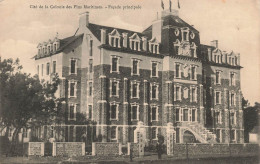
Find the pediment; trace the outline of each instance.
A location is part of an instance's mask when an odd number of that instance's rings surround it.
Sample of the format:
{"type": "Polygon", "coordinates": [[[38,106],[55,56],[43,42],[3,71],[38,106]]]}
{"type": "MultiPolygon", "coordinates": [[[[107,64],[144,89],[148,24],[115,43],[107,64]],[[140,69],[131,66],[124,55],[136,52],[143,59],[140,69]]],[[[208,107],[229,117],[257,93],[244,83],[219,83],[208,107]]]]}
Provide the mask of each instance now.
{"type": "Polygon", "coordinates": [[[114,29],[110,34],[110,35],[120,37],[121,36],[117,30],[118,29],[114,29]]]}
{"type": "Polygon", "coordinates": [[[130,37],[128,38],[135,40],[140,40],[140,38],[137,33],[135,33],[130,37]]]}

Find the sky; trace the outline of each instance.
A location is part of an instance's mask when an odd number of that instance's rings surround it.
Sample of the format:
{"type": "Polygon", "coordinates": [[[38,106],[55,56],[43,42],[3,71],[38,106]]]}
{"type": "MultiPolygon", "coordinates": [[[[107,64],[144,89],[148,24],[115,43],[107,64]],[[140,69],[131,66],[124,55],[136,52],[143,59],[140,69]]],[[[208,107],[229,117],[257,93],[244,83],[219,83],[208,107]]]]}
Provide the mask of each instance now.
{"type": "MultiPolygon", "coordinates": [[[[90,11],[90,22],[98,24],[110,26],[132,30],[141,31],[148,27],[161,11],[161,0],[0,0],[0,54],[2,59],[9,58],[19,58],[24,68],[24,71],[32,74],[36,74],[33,57],[36,53],[38,43],[52,39],[58,34],[59,38],[67,37],[74,34],[78,26],[79,14],[86,11],[90,11]],[[102,6],[104,9],[84,9],[77,6],[89,5],[102,6]],[[140,9],[131,9],[123,10],[123,6],[140,6],[140,9]],[[64,6],[64,9],[51,8],[51,6],[64,6]],[[119,10],[108,6],[122,6],[119,10]],[[65,8],[70,5],[72,8],[65,8]],[[39,8],[41,4],[44,8],[39,8]],[[45,5],[49,7],[45,9],[45,5]],[[109,7],[106,10],[105,6],[109,7]],[[32,7],[37,6],[37,8],[32,7]]],[[[179,0],[180,4],[179,16],[200,31],[201,44],[210,44],[210,40],[218,40],[220,50],[239,52],[241,56],[241,60],[240,64],[244,67],[241,71],[241,84],[243,95],[253,105],[255,101],[260,102],[260,5],[260,0],[179,0]]],[[[165,9],[169,8],[169,0],[163,0],[165,9]]],[[[177,0],[172,0],[173,9],[177,7],[177,0]]]]}

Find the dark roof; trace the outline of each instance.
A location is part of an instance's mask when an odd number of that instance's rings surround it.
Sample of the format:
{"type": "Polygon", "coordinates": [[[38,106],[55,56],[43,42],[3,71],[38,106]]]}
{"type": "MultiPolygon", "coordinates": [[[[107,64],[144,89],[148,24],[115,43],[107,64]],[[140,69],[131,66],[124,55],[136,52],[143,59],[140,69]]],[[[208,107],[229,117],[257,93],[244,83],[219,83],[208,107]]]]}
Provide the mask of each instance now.
{"type": "Polygon", "coordinates": [[[56,52],[45,55],[37,58],[37,55],[36,55],[33,57],[31,57],[37,59],[46,57],[51,56],[58,53],[62,52],[66,47],[77,39],[83,37],[83,34],[81,34],[76,36],[74,35],[66,38],[60,39],[60,46],[56,52]]]}
{"type": "MultiPolygon", "coordinates": [[[[169,26],[184,27],[188,27],[193,31],[198,32],[198,30],[197,30],[192,26],[187,23],[179,17],[177,16],[171,15],[167,15],[169,16],[166,16],[162,18],[163,22],[163,26],[167,26],[171,25],[169,26]]],[[[150,26],[143,31],[144,32],[151,31],[152,29],[152,25],[150,26]]]]}
{"type": "Polygon", "coordinates": [[[89,27],[89,29],[98,40],[100,41],[101,37],[101,29],[106,29],[107,31],[107,33],[109,33],[113,31],[115,28],[119,33],[123,34],[121,33],[128,33],[128,37],[132,36],[135,33],[137,33],[139,37],[145,36],[142,33],[135,31],[128,30],[119,28],[106,26],[100,25],[89,23],[88,29],[89,27]]]}
{"type": "Polygon", "coordinates": [[[66,45],[67,46],[77,39],[83,37],[83,34],[79,34],[81,35],[74,36],[76,35],[68,37],[60,40],[60,46],[56,53],[58,53],[64,50],[65,47],[66,49],[66,45]]]}

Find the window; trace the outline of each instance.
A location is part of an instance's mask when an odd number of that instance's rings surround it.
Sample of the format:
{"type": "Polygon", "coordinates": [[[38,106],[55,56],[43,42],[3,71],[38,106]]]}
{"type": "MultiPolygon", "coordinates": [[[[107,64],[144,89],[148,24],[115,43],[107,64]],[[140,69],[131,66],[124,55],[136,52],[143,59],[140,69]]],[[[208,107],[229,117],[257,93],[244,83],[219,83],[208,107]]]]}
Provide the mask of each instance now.
{"type": "Polygon", "coordinates": [[[188,121],[188,116],[189,110],[187,109],[183,109],[183,121],[188,121]]]}
{"type": "Polygon", "coordinates": [[[49,73],[50,69],[50,63],[47,63],[46,68],[46,75],[49,75],[50,71],[49,73]]]}
{"type": "Polygon", "coordinates": [[[191,79],[194,80],[196,79],[196,68],[197,67],[193,66],[191,68],[191,79]]]}
{"type": "Polygon", "coordinates": [[[93,56],[93,40],[90,40],[90,56],[93,56]]]}
{"type": "Polygon", "coordinates": [[[116,126],[112,126],[111,129],[111,137],[112,141],[113,139],[117,139],[117,127],[116,126]]]}
{"type": "Polygon", "coordinates": [[[92,73],[93,71],[93,59],[89,59],[89,73],[92,73]]]}
{"type": "Polygon", "coordinates": [[[233,112],[231,113],[230,114],[230,123],[231,125],[235,125],[235,113],[233,112]]]}
{"type": "Polygon", "coordinates": [[[131,97],[132,98],[139,98],[139,83],[135,81],[134,81],[132,82],[131,83],[131,94],[132,92],[131,97]]]}
{"type": "Polygon", "coordinates": [[[119,72],[119,67],[118,62],[119,58],[117,57],[112,57],[112,63],[111,68],[112,72],[119,72]]]}
{"type": "Polygon", "coordinates": [[[221,124],[222,122],[221,112],[215,112],[215,119],[217,124],[221,124]]]}
{"type": "Polygon", "coordinates": [[[158,113],[157,108],[158,110],[157,106],[152,106],[151,109],[151,117],[152,121],[156,121],[159,119],[157,117],[158,113]]]}
{"type": "Polygon", "coordinates": [[[39,77],[39,64],[37,67],[37,73],[39,77]]]}
{"type": "Polygon", "coordinates": [[[139,73],[139,61],[137,59],[133,59],[132,62],[132,75],[138,75],[139,73]]]}
{"type": "Polygon", "coordinates": [[[176,116],[176,121],[180,121],[180,109],[178,107],[176,110],[176,115],[175,118],[176,116]]]}
{"type": "Polygon", "coordinates": [[[115,82],[112,82],[112,95],[117,95],[117,82],[113,81],[115,82]]]}
{"type": "Polygon", "coordinates": [[[221,129],[217,129],[216,132],[216,137],[218,142],[221,142],[221,129]]]}
{"type": "Polygon", "coordinates": [[[233,106],[235,105],[235,94],[233,93],[231,93],[230,98],[230,105],[233,106]]]}
{"type": "Polygon", "coordinates": [[[111,104],[110,118],[112,120],[116,120],[117,118],[117,104],[111,104]]]}
{"type": "Polygon", "coordinates": [[[215,91],[215,103],[217,104],[221,104],[221,94],[220,96],[221,92],[217,91],[216,93],[215,91]]]}
{"type": "Polygon", "coordinates": [[[72,81],[70,81],[69,84],[69,96],[72,97],[76,97],[76,82],[72,81]]]}
{"type": "Polygon", "coordinates": [[[234,141],[236,140],[236,130],[231,130],[231,140],[234,141]]]}
{"type": "Polygon", "coordinates": [[[156,84],[151,84],[151,99],[158,99],[158,87],[160,87],[156,84]]]}
{"type": "Polygon", "coordinates": [[[189,41],[189,29],[185,28],[186,29],[182,29],[182,41],[189,41]]]}
{"type": "Polygon", "coordinates": [[[93,83],[91,82],[89,82],[89,96],[92,96],[93,83]]]}
{"type": "Polygon", "coordinates": [[[53,61],[53,67],[52,72],[55,73],[56,73],[56,61],[53,61]]]}
{"type": "Polygon", "coordinates": [[[70,70],[71,75],[72,74],[76,74],[76,59],[71,59],[70,70]]]}
{"type": "Polygon", "coordinates": [[[216,82],[215,80],[216,84],[220,84],[220,72],[218,70],[216,73],[216,82]]]}
{"type": "Polygon", "coordinates": [[[191,89],[191,102],[196,102],[196,99],[197,95],[196,97],[197,92],[196,94],[196,89],[197,88],[193,87],[191,89]]]}
{"type": "Polygon", "coordinates": [[[53,44],[53,51],[56,52],[57,48],[56,49],[56,44],[53,44]]]}
{"type": "Polygon", "coordinates": [[[193,48],[191,48],[191,56],[194,57],[195,57],[195,49],[193,48]]]}
{"type": "Polygon", "coordinates": [[[152,62],[152,67],[151,76],[153,77],[157,77],[158,75],[157,67],[158,63],[154,62],[152,62]]]}
{"type": "Polygon", "coordinates": [[[181,101],[181,87],[180,86],[176,86],[175,89],[175,100],[179,101],[180,99],[181,101]]]}
{"type": "Polygon", "coordinates": [[[119,96],[119,81],[120,79],[111,78],[110,81],[110,96],[119,96]]]}
{"type": "Polygon", "coordinates": [[[154,127],[152,129],[152,139],[157,139],[157,129],[158,128],[154,127]]]}
{"type": "Polygon", "coordinates": [[[28,137],[28,131],[25,127],[23,130],[23,137],[26,138],[28,137]]]}
{"type": "Polygon", "coordinates": [[[41,73],[43,77],[44,64],[42,64],[42,72],[41,73]]]}
{"type": "Polygon", "coordinates": [[[138,105],[132,105],[131,108],[131,117],[132,115],[131,120],[139,120],[139,110],[138,112],[139,108],[138,110],[138,105]]]}
{"type": "Polygon", "coordinates": [[[75,108],[74,104],[71,104],[69,107],[69,119],[75,119],[75,108]]]}
{"type": "Polygon", "coordinates": [[[176,78],[180,78],[180,64],[176,64],[175,66],[175,70],[176,78]]]}
{"type": "Polygon", "coordinates": [[[192,109],[192,117],[191,121],[194,122],[196,121],[196,109],[192,109]]]}
{"type": "Polygon", "coordinates": [[[88,119],[92,119],[92,105],[88,105],[88,119]]]}
{"type": "Polygon", "coordinates": [[[235,75],[232,71],[232,73],[230,73],[230,84],[231,86],[235,86],[235,75]]]}

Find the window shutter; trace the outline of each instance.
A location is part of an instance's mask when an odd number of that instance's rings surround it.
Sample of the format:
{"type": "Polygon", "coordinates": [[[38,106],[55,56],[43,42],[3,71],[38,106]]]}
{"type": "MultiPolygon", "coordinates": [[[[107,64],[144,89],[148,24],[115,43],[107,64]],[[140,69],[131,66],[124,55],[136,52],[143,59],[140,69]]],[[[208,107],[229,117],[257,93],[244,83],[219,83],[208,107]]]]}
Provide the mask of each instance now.
{"type": "Polygon", "coordinates": [[[159,114],[158,109],[158,105],[156,108],[156,121],[158,121],[159,114]]]}
{"type": "Polygon", "coordinates": [[[219,103],[222,104],[222,92],[220,90],[219,95],[219,103]]]}
{"type": "Polygon", "coordinates": [[[192,102],[192,87],[190,85],[189,94],[190,102],[192,102]]]}
{"type": "Polygon", "coordinates": [[[180,121],[183,121],[183,109],[181,107],[180,112],[180,121]]]}
{"type": "Polygon", "coordinates": [[[140,96],[140,83],[137,83],[137,98],[141,97],[140,96]]]}
{"type": "Polygon", "coordinates": [[[180,100],[182,100],[183,94],[183,90],[181,85],[180,87],[180,100]]]}
{"type": "Polygon", "coordinates": [[[137,120],[139,120],[139,114],[140,116],[139,109],[139,105],[137,105],[137,120]]]}
{"type": "Polygon", "coordinates": [[[222,123],[222,112],[218,113],[220,114],[220,123],[222,123]]]}
{"type": "Polygon", "coordinates": [[[150,100],[152,100],[152,83],[150,83],[150,100]]]}
{"type": "Polygon", "coordinates": [[[74,88],[74,97],[77,97],[77,86],[78,82],[76,80],[74,88]]]}
{"type": "Polygon", "coordinates": [[[156,85],[156,99],[160,98],[159,97],[159,85],[156,85]]]}
{"type": "Polygon", "coordinates": [[[217,100],[216,96],[217,94],[216,93],[218,92],[214,91],[214,96],[215,94],[214,98],[215,106],[217,104],[217,100]]]}
{"type": "Polygon", "coordinates": [[[119,89],[120,84],[119,86],[119,81],[117,81],[117,96],[119,96],[119,92],[120,88],[119,89]]]}
{"type": "Polygon", "coordinates": [[[117,104],[116,109],[117,110],[116,113],[116,118],[118,121],[119,111],[119,104],[117,104]]]}
{"type": "Polygon", "coordinates": [[[176,101],[176,85],[174,85],[174,101],[176,101]]]}
{"type": "Polygon", "coordinates": [[[197,104],[197,89],[198,87],[196,85],[195,90],[195,101],[197,104]]]}

